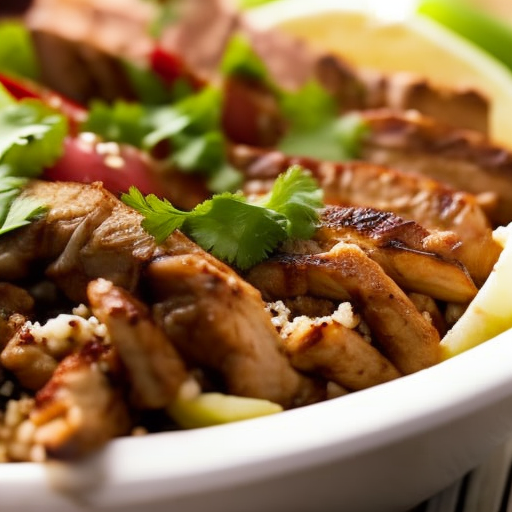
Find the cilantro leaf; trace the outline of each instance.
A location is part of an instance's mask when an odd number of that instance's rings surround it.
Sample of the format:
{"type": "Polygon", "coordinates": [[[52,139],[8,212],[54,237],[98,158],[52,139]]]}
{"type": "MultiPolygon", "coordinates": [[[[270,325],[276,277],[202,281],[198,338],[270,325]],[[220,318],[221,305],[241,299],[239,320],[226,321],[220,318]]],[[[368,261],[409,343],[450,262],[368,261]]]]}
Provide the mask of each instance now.
{"type": "Polygon", "coordinates": [[[42,203],[32,198],[20,198],[21,191],[28,181],[27,179],[9,175],[10,169],[6,166],[0,166],[0,235],[18,228],[30,223],[30,221],[44,213],[46,209],[42,203]]]}
{"type": "Polygon", "coordinates": [[[238,76],[255,80],[259,82],[265,82],[268,76],[266,67],[253,49],[248,38],[240,34],[235,34],[229,41],[224,53],[220,68],[222,73],[227,76],[238,76]]]}
{"type": "Polygon", "coordinates": [[[309,239],[313,235],[318,219],[318,211],[323,205],[323,191],[319,188],[315,179],[298,166],[293,166],[287,172],[280,175],[276,180],[270,193],[263,199],[262,204],[266,207],[282,214],[288,219],[287,231],[291,238],[309,239]]]}
{"type": "Polygon", "coordinates": [[[357,158],[361,142],[367,132],[367,128],[361,116],[355,113],[350,113],[340,117],[336,102],[331,94],[316,81],[311,81],[295,92],[280,92],[280,106],[288,124],[288,131],[278,144],[278,149],[287,155],[304,156],[325,160],[336,161],[344,161],[357,158]]]}
{"type": "Polygon", "coordinates": [[[33,220],[39,217],[47,211],[46,206],[36,199],[30,198],[23,198],[17,197],[12,200],[6,217],[0,228],[0,235],[1,235],[29,224],[33,220]]]}
{"type": "Polygon", "coordinates": [[[63,151],[63,143],[67,130],[67,123],[64,116],[55,112],[38,100],[26,99],[16,103],[10,104],[0,109],[0,163],[9,167],[16,176],[35,177],[46,167],[54,163],[63,151]]]}
{"type": "Polygon", "coordinates": [[[35,53],[31,39],[26,28],[22,23],[13,21],[3,22],[0,26],[0,70],[4,73],[28,78],[33,80],[37,80],[40,74],[35,53]]]}
{"type": "Polygon", "coordinates": [[[181,228],[188,214],[173,207],[167,199],[161,200],[152,194],[144,197],[138,188],[131,186],[128,194],[123,194],[121,198],[124,203],[136,210],[144,216],[142,223],[142,227],[156,239],[157,243],[161,243],[175,230],[181,228]]]}
{"type": "Polygon", "coordinates": [[[227,192],[216,195],[197,206],[191,212],[184,212],[175,208],[166,200],[161,200],[152,195],[144,197],[135,187],[130,188],[129,193],[122,196],[124,202],[141,213],[144,218],[142,225],[160,244],[176,229],[181,229],[202,247],[217,257],[244,270],[262,261],[283,241],[290,237],[309,238],[314,232],[318,219],[317,209],[322,207],[321,194],[314,179],[297,166],[289,170],[277,180],[272,191],[260,201],[249,203],[244,196],[227,192]]]}
{"type": "Polygon", "coordinates": [[[243,197],[225,193],[203,203],[189,218],[185,226],[185,232],[191,236],[198,244],[218,258],[242,269],[246,269],[263,260],[279,243],[287,238],[286,223],[286,217],[272,210],[247,203],[243,197]]]}
{"type": "Polygon", "coordinates": [[[151,128],[147,118],[147,111],[140,103],[130,103],[120,100],[111,105],[99,100],[91,103],[88,117],[81,127],[81,131],[90,131],[101,136],[106,140],[121,143],[127,143],[137,147],[140,147],[144,138],[151,128]]]}

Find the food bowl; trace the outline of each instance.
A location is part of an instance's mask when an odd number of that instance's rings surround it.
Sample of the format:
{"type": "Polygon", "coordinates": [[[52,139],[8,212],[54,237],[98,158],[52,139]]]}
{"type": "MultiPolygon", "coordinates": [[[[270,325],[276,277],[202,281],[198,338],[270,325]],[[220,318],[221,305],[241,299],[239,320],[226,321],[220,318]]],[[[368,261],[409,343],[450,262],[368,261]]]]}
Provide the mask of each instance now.
{"type": "Polygon", "coordinates": [[[346,510],[352,512],[403,512],[447,486],[478,464],[508,437],[512,428],[512,329],[494,339],[434,367],[373,388],[329,401],[266,417],[220,426],[113,440],[100,454],[78,464],[51,463],[46,465],[28,463],[0,465],[0,491],[2,512],[20,512],[36,507],[39,511],[72,512],[83,510],[164,511],[195,512],[205,510],[220,512],[346,510]]]}
{"type": "Polygon", "coordinates": [[[115,439],[93,457],[77,462],[0,464],[0,511],[19,512],[35,509],[42,512],[114,511],[245,512],[287,512],[343,510],[350,512],[405,512],[455,481],[481,462],[509,437],[512,427],[512,329],[479,346],[430,368],[385,384],[320,403],[260,418],[219,426],[115,439]]]}

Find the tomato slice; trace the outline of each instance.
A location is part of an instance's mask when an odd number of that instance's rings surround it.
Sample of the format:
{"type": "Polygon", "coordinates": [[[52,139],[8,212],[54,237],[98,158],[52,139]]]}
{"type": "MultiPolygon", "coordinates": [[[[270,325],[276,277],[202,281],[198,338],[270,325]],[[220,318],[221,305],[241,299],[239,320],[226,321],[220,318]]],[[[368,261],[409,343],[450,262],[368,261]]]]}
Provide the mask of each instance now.
{"type": "Polygon", "coordinates": [[[92,133],[83,133],[76,137],[69,137],[65,139],[63,156],[50,168],[45,171],[43,178],[54,181],[72,181],[86,183],[101,181],[106,189],[117,195],[127,191],[131,185],[135,186],[144,194],[154,193],[161,196],[162,186],[156,177],[154,165],[149,156],[131,146],[102,141],[92,133]]]}
{"type": "Polygon", "coordinates": [[[18,100],[26,98],[34,98],[42,101],[49,106],[54,108],[60,111],[69,119],[70,129],[74,134],[78,131],[78,127],[87,118],[87,109],[67,98],[31,81],[24,79],[14,78],[0,73],[0,82],[13,97],[18,100]]]}

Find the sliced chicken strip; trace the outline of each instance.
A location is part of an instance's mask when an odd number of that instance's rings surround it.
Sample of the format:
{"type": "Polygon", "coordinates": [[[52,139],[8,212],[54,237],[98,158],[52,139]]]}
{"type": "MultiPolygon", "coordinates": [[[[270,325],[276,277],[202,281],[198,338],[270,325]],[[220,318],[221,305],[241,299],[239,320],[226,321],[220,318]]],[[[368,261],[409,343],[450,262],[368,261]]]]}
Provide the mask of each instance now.
{"type": "Polygon", "coordinates": [[[132,391],[132,401],[136,407],[146,409],[163,408],[173,402],[181,387],[189,378],[185,365],[163,330],[153,322],[147,306],[137,300],[124,290],[103,279],[99,279],[90,283],[87,290],[89,302],[96,317],[107,326],[112,344],[116,347],[122,361],[127,370],[132,391]]]}
{"type": "Polygon", "coordinates": [[[401,373],[407,374],[432,366],[440,361],[439,334],[430,322],[421,315],[411,301],[389,276],[356,245],[341,242],[327,253],[312,255],[280,255],[249,270],[247,280],[261,290],[265,298],[272,300],[308,294],[343,301],[350,301],[356,304],[371,331],[374,338],[385,354],[401,373]]]}
{"type": "Polygon", "coordinates": [[[75,459],[97,450],[114,437],[127,434],[131,426],[131,420],[125,403],[120,379],[121,371],[117,354],[113,347],[99,343],[92,343],[87,345],[78,353],[70,355],[62,361],[45,387],[36,394],[36,405],[30,416],[31,421],[37,426],[34,438],[35,444],[42,445],[49,457],[61,459],[75,459]]]}
{"type": "Polygon", "coordinates": [[[512,152],[502,147],[495,146],[484,136],[476,132],[454,129],[413,111],[398,113],[384,109],[363,112],[362,116],[369,127],[369,134],[362,146],[360,158],[381,165],[387,165],[400,170],[422,174],[446,183],[455,188],[475,194],[483,194],[482,201],[489,203],[488,212],[493,223],[497,225],[509,223],[512,219],[512,152]]]}
{"type": "Polygon", "coordinates": [[[486,215],[472,194],[455,190],[429,177],[414,173],[401,172],[391,168],[364,162],[337,163],[297,157],[289,157],[277,151],[265,151],[237,145],[232,150],[232,159],[235,165],[244,170],[247,180],[245,187],[246,194],[258,194],[268,191],[276,176],[294,164],[299,164],[310,170],[318,180],[324,191],[326,204],[368,207],[396,213],[405,219],[413,220],[429,230],[453,231],[461,242],[453,247],[453,257],[463,263],[477,285],[481,286],[490,273],[502,249],[492,238],[492,228],[486,215]]]}
{"type": "Polygon", "coordinates": [[[379,351],[355,331],[335,322],[317,322],[313,319],[302,319],[290,335],[283,338],[283,345],[294,367],[306,372],[319,373],[325,378],[353,391],[364,389],[400,377],[400,373],[379,351]]]}
{"type": "Polygon", "coordinates": [[[72,183],[32,181],[21,196],[35,198],[49,208],[45,217],[14,233],[3,236],[0,242],[0,279],[21,279],[29,276],[42,265],[48,265],[46,272],[72,300],[83,303],[86,299],[86,286],[89,281],[99,277],[107,278],[116,284],[132,291],[138,284],[143,266],[154,255],[156,248],[154,241],[140,226],[141,216],[118,200],[99,184],[87,185],[72,183]]]}
{"type": "Polygon", "coordinates": [[[443,254],[450,254],[459,240],[441,240],[434,249],[430,233],[413,221],[406,221],[392,213],[366,208],[342,207],[329,206],[322,212],[320,226],[315,235],[314,239],[321,242],[327,251],[339,241],[351,242],[359,246],[384,269],[386,273],[404,289],[421,293],[446,301],[467,303],[476,295],[477,289],[467,271],[457,260],[445,258],[443,254]]]}
{"type": "Polygon", "coordinates": [[[158,301],[155,307],[155,313],[180,352],[190,363],[216,370],[222,377],[229,393],[236,395],[267,399],[279,403],[285,407],[290,407],[313,400],[311,394],[318,392],[312,382],[295,371],[286,358],[279,350],[279,337],[258,291],[225,266],[219,265],[199,255],[189,254],[158,259],[150,264],[147,271],[150,286],[158,301]]]}

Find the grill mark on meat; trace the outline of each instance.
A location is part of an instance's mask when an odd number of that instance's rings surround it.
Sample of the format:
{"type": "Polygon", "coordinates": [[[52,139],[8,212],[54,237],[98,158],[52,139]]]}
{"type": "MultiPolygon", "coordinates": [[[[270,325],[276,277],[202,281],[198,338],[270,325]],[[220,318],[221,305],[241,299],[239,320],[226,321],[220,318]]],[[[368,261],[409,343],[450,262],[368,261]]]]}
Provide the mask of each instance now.
{"type": "Polygon", "coordinates": [[[364,250],[368,256],[380,264],[384,271],[404,289],[421,293],[446,301],[467,303],[477,294],[477,288],[463,265],[453,257],[454,249],[460,242],[449,237],[432,236],[429,232],[415,222],[405,220],[389,212],[382,212],[367,208],[327,206],[321,216],[321,224],[314,237],[318,241],[327,249],[342,241],[354,243],[364,250]]]}
{"type": "Polygon", "coordinates": [[[455,129],[437,122],[416,112],[392,112],[388,110],[364,111],[362,115],[370,130],[368,135],[362,146],[361,159],[381,165],[388,165],[406,172],[419,173],[444,182],[457,189],[466,191],[477,195],[481,193],[492,194],[496,198],[495,205],[487,210],[492,222],[496,225],[509,223],[512,219],[512,153],[506,148],[493,145],[487,138],[475,132],[455,129]]]}
{"type": "Polygon", "coordinates": [[[357,306],[385,354],[400,371],[406,374],[431,366],[440,360],[439,345],[439,335],[435,329],[417,310],[414,305],[399,287],[387,276],[379,265],[371,260],[360,248],[352,244],[339,243],[327,253],[312,255],[280,255],[251,269],[246,279],[260,289],[267,300],[285,299],[290,287],[286,283],[293,268],[295,281],[293,291],[300,289],[301,295],[308,294],[339,301],[349,300],[357,306]]]}
{"type": "Polygon", "coordinates": [[[446,257],[458,259],[466,268],[477,285],[481,286],[490,273],[501,251],[501,247],[492,239],[492,228],[486,215],[472,194],[455,190],[441,182],[420,174],[403,172],[391,168],[364,162],[337,163],[299,157],[290,157],[276,151],[269,151],[241,146],[231,148],[231,158],[234,164],[244,171],[247,178],[244,188],[247,194],[260,194],[268,191],[276,177],[291,165],[298,164],[311,171],[324,191],[324,199],[327,204],[366,207],[392,212],[408,220],[413,220],[430,231],[452,231],[460,241],[460,245],[453,245],[453,253],[446,253],[446,257]]]}

